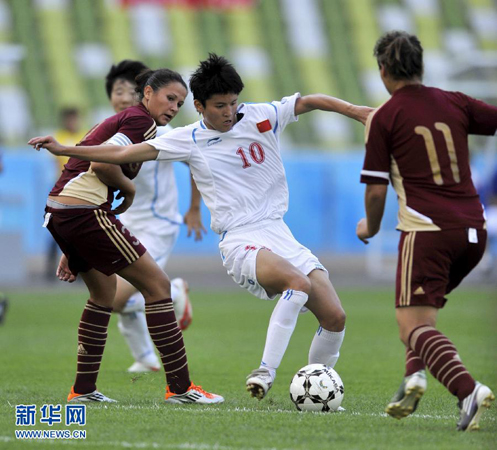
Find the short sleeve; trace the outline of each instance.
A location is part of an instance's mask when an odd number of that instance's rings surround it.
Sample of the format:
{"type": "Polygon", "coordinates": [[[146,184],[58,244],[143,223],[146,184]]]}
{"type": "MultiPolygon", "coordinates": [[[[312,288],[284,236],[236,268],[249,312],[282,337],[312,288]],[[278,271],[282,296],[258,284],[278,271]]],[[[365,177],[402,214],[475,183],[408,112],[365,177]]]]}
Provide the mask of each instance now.
{"type": "Polygon", "coordinates": [[[127,138],[132,144],[140,143],[156,136],[157,128],[154,120],[148,116],[140,116],[134,115],[126,118],[118,129],[118,133],[127,138]]]}
{"type": "Polygon", "coordinates": [[[495,135],[497,130],[497,107],[493,106],[481,101],[468,96],[465,96],[468,102],[469,125],[468,134],[485,135],[495,135]]]}
{"type": "Polygon", "coordinates": [[[300,98],[300,93],[296,93],[294,94],[283,98],[279,101],[274,101],[270,103],[274,108],[276,112],[276,122],[273,127],[275,133],[281,133],[289,123],[298,121],[298,116],[295,115],[295,104],[298,98],[300,98]]]}
{"type": "Polygon", "coordinates": [[[170,131],[154,139],[147,141],[147,143],[159,151],[156,159],[172,162],[177,161],[188,161],[190,158],[192,150],[192,134],[195,130],[188,127],[180,127],[170,131]]]}
{"type": "Polygon", "coordinates": [[[361,183],[370,184],[388,184],[390,171],[390,153],[388,141],[388,133],[384,126],[382,126],[381,119],[377,114],[378,110],[369,115],[366,125],[366,151],[364,163],[361,173],[361,183]]]}

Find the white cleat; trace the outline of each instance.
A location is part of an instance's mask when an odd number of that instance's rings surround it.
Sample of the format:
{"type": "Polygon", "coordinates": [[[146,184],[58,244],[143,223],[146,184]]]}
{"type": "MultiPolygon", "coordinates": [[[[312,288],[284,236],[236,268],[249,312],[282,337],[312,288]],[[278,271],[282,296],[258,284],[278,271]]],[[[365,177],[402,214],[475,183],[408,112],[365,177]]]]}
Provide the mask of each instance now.
{"type": "Polygon", "coordinates": [[[171,392],[168,385],[166,389],[165,401],[166,403],[185,404],[210,404],[223,403],[224,399],[222,396],[204,391],[201,386],[197,386],[192,383],[186,392],[182,394],[176,394],[171,392]]]}
{"type": "Polygon", "coordinates": [[[419,401],[427,388],[426,374],[425,370],[421,370],[411,375],[404,378],[399,389],[385,409],[385,412],[391,416],[399,420],[413,413],[417,408],[419,401]]]}
{"type": "Polygon", "coordinates": [[[155,372],[159,371],[161,367],[156,365],[148,365],[138,361],[137,361],[131,365],[127,370],[128,373],[140,373],[155,372]]]}
{"type": "Polygon", "coordinates": [[[246,385],[246,389],[251,395],[261,401],[267,394],[270,388],[272,387],[274,379],[272,377],[269,370],[263,368],[259,368],[252,371],[252,373],[247,376],[246,385]]]}
{"type": "Polygon", "coordinates": [[[474,431],[479,430],[479,421],[481,416],[485,409],[491,407],[491,402],[495,400],[495,397],[490,388],[476,381],[476,385],[472,393],[463,400],[457,403],[460,410],[460,419],[457,425],[457,431],[474,431]]]}
{"type": "Polygon", "coordinates": [[[71,391],[67,398],[67,402],[77,403],[84,402],[100,402],[117,403],[117,401],[109,398],[104,395],[96,390],[90,393],[86,394],[78,394],[74,392],[74,387],[71,387],[71,391]]]}
{"type": "Polygon", "coordinates": [[[189,290],[188,283],[184,280],[180,278],[175,278],[171,281],[171,285],[176,288],[176,293],[173,299],[173,306],[175,313],[179,326],[182,331],[186,330],[191,323],[193,314],[192,306],[191,302],[189,298],[189,290]]]}

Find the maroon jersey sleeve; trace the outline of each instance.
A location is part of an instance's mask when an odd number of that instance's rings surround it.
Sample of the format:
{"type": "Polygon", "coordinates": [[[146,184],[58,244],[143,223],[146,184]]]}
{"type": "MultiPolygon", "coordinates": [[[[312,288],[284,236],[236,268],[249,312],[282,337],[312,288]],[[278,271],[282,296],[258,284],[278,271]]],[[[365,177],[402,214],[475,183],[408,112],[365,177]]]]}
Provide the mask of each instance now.
{"type": "Polygon", "coordinates": [[[469,128],[469,134],[484,135],[495,135],[497,130],[497,107],[485,103],[479,100],[466,96],[468,104],[469,128]]]}
{"type": "Polygon", "coordinates": [[[156,125],[153,119],[149,116],[126,116],[123,120],[118,129],[117,132],[126,136],[133,144],[140,143],[156,136],[156,125]]]}
{"type": "Polygon", "coordinates": [[[390,158],[389,138],[386,126],[381,119],[381,108],[372,113],[369,117],[366,126],[365,134],[366,144],[366,153],[362,171],[361,172],[361,182],[368,184],[389,184],[390,158]]]}

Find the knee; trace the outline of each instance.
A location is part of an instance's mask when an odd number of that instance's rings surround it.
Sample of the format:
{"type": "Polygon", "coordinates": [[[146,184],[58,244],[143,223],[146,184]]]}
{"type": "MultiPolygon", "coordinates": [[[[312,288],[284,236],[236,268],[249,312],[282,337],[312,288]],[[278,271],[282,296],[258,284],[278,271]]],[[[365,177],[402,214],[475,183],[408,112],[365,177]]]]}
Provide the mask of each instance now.
{"type": "Polygon", "coordinates": [[[335,309],[332,314],[328,314],[327,317],[320,321],[320,325],[325,329],[329,331],[338,332],[342,331],[345,327],[346,319],[346,314],[342,307],[335,309]]]}
{"type": "Polygon", "coordinates": [[[311,291],[311,280],[306,276],[302,274],[299,274],[299,275],[293,278],[292,281],[287,289],[292,289],[298,291],[303,292],[309,295],[311,291]]]}
{"type": "Polygon", "coordinates": [[[113,306],[116,291],[113,289],[106,290],[100,289],[89,289],[89,296],[91,301],[96,304],[103,307],[112,308],[113,306]]]}
{"type": "Polygon", "coordinates": [[[160,299],[171,298],[171,288],[170,281],[167,275],[162,272],[162,276],[155,278],[153,284],[150,289],[147,295],[142,292],[144,296],[145,300],[155,301],[160,299]]]}

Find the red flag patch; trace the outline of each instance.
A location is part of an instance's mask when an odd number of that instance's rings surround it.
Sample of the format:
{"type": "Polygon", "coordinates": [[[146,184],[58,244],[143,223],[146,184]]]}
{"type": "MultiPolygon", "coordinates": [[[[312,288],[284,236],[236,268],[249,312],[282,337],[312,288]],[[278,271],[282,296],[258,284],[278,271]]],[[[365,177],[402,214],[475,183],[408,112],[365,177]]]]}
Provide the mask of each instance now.
{"type": "Polygon", "coordinates": [[[268,131],[272,129],[271,123],[270,123],[269,119],[264,120],[264,121],[257,123],[257,127],[260,133],[263,133],[268,131]]]}

